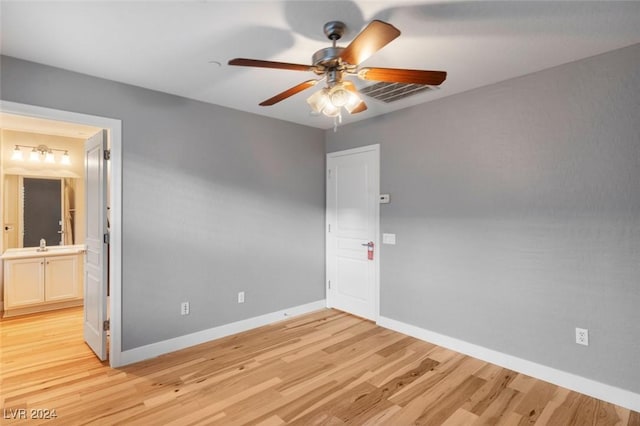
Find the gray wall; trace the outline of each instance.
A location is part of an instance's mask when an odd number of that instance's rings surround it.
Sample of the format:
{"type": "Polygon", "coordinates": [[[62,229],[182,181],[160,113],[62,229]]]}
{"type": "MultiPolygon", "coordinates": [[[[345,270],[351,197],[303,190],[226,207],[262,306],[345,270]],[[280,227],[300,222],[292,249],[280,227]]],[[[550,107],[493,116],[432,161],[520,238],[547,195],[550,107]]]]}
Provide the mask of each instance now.
{"type": "Polygon", "coordinates": [[[2,56],[0,88],[4,100],[121,119],[123,128],[123,315],[123,349],[129,349],[278,310],[324,299],[324,137],[322,131],[66,71],[2,56]],[[190,301],[191,315],[179,316],[181,301],[190,301]],[[246,291],[246,304],[236,304],[236,293],[246,291]]]}
{"type": "Polygon", "coordinates": [[[381,232],[397,233],[397,246],[381,246],[381,315],[628,390],[640,393],[640,71],[640,44],[620,50],[411,108],[400,112],[338,128],[338,133],[326,132],[327,153],[373,143],[381,143],[381,192],[391,194],[391,205],[381,205],[381,232]],[[574,327],[590,329],[590,347],[574,344],[574,327]]]}

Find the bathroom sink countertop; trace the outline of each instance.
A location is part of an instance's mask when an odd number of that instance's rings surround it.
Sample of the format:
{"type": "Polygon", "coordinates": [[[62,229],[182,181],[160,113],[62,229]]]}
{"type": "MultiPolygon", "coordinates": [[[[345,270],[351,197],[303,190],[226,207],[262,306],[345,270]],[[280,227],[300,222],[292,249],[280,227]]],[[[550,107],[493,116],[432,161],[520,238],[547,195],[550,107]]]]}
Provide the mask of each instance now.
{"type": "Polygon", "coordinates": [[[38,257],[55,256],[77,254],[84,252],[86,248],[85,245],[77,245],[50,246],[44,251],[38,251],[38,247],[7,249],[0,257],[3,259],[12,259],[25,258],[38,257]]]}

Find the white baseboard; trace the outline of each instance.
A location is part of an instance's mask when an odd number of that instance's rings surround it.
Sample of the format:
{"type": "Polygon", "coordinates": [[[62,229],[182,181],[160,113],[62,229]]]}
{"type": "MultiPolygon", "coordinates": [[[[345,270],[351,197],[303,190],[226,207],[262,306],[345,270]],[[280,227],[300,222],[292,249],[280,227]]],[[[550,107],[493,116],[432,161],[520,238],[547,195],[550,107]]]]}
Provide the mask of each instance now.
{"type": "Polygon", "coordinates": [[[231,323],[205,330],[132,349],[121,352],[117,365],[112,365],[112,367],[117,367],[141,361],[217,339],[297,316],[326,308],[326,300],[320,300],[318,301],[309,303],[231,323]]]}
{"type": "Polygon", "coordinates": [[[543,380],[562,387],[636,411],[640,412],[640,395],[633,392],[602,383],[520,358],[489,349],[415,326],[385,317],[381,316],[377,320],[378,325],[476,358],[499,366],[543,380]]]}

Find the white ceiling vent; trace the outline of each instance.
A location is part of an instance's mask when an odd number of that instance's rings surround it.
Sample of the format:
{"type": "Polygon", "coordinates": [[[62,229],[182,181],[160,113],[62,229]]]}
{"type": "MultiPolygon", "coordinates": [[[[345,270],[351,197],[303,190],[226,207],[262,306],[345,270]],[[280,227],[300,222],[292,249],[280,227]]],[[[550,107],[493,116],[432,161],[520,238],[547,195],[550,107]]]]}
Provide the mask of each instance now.
{"type": "Polygon", "coordinates": [[[396,101],[422,92],[436,90],[436,86],[423,85],[417,84],[393,83],[380,82],[358,90],[361,93],[375,99],[388,103],[396,101]]]}

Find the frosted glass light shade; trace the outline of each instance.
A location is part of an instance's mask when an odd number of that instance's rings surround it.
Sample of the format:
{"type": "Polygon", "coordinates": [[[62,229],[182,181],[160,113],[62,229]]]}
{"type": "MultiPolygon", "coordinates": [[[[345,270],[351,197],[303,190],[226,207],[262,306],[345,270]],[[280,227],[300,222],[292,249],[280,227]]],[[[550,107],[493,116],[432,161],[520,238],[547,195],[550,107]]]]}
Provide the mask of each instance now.
{"type": "Polygon", "coordinates": [[[29,160],[32,161],[36,162],[40,160],[40,154],[35,148],[30,152],[29,156],[29,160]]]}
{"type": "Polygon", "coordinates": [[[52,151],[48,151],[45,155],[45,162],[48,163],[55,163],[55,159],[52,151]]]}
{"type": "Polygon", "coordinates": [[[337,107],[342,107],[348,103],[350,97],[350,93],[341,86],[343,85],[337,85],[331,89],[330,94],[330,99],[332,104],[337,107]]]}
{"type": "Polygon", "coordinates": [[[317,113],[321,113],[325,107],[330,101],[326,88],[316,92],[307,99],[307,102],[313,111],[317,113]]]}
{"type": "Polygon", "coordinates": [[[68,151],[65,151],[61,158],[61,164],[66,165],[71,165],[70,158],[68,151]]]}
{"type": "Polygon", "coordinates": [[[350,97],[348,102],[344,105],[345,109],[350,113],[362,102],[360,98],[357,94],[350,92],[350,97]]]}
{"type": "Polygon", "coordinates": [[[23,154],[19,147],[17,146],[16,146],[12,153],[11,159],[15,161],[21,161],[25,158],[23,158],[23,154]]]}

